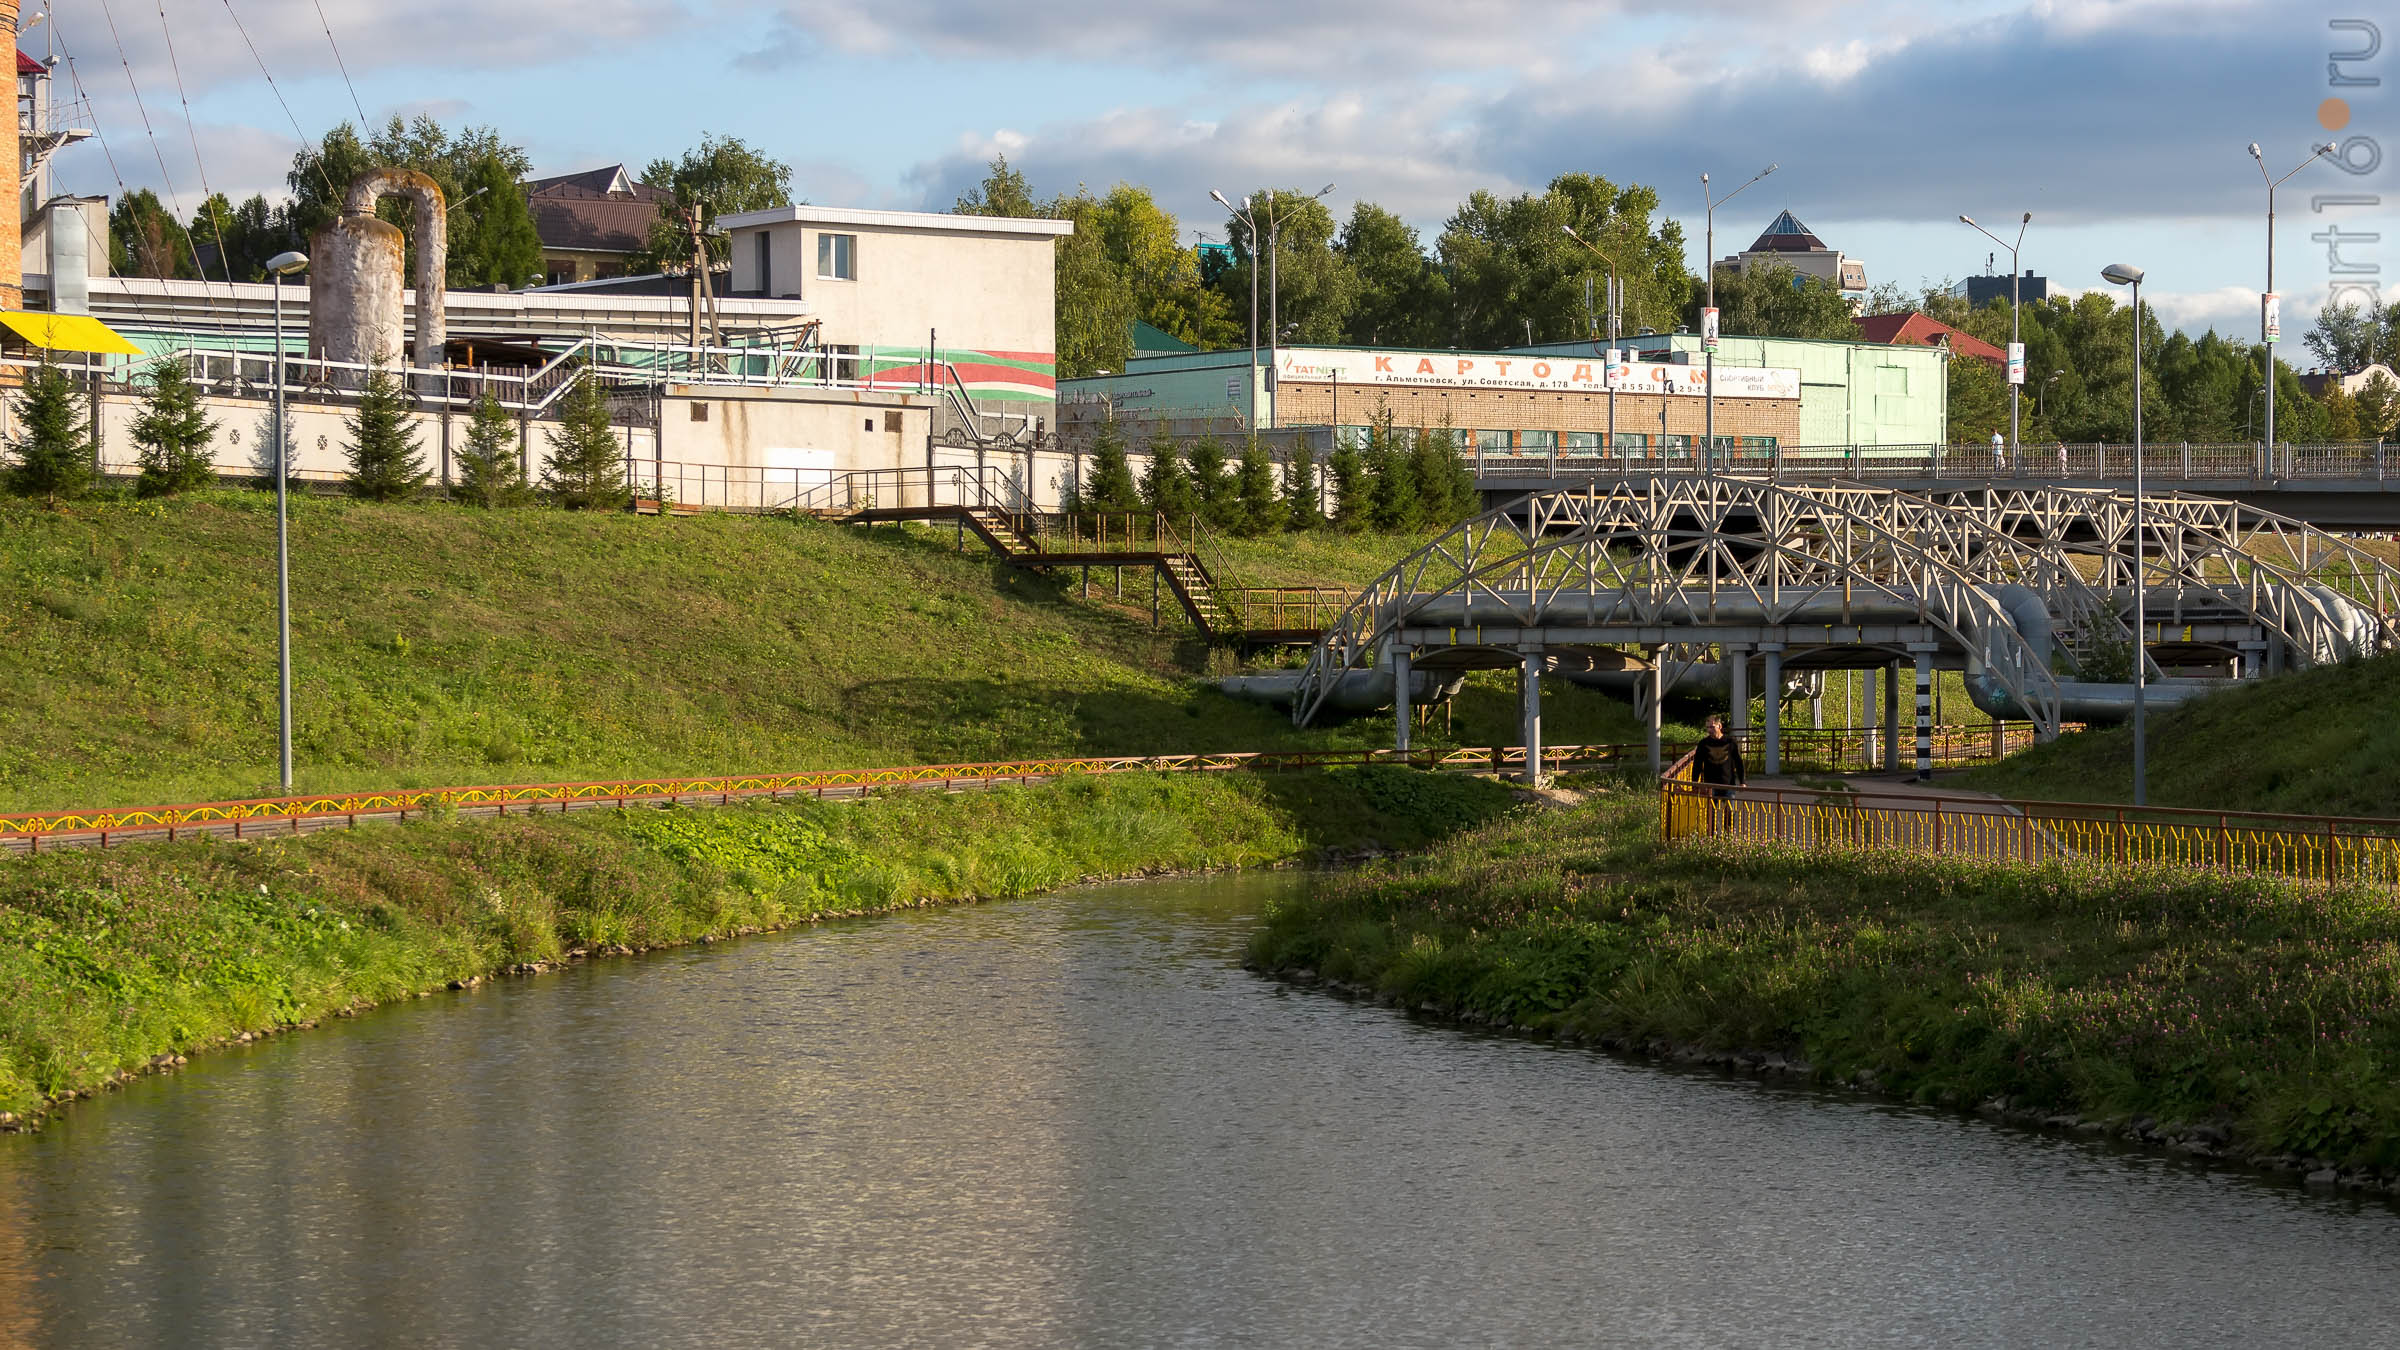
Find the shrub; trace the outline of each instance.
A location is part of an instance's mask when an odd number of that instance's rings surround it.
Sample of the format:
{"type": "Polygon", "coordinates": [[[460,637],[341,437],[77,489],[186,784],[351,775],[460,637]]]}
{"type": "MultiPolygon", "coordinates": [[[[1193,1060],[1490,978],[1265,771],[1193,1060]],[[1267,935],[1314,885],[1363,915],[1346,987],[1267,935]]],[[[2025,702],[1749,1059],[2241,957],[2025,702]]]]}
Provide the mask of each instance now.
{"type": "Polygon", "coordinates": [[[7,474],[8,489],[20,495],[42,497],[51,505],[88,493],[96,476],[86,413],[68,374],[45,361],[29,379],[15,406],[21,429],[7,474]]]}
{"type": "Polygon", "coordinates": [[[374,501],[391,501],[413,495],[423,487],[428,478],[413,425],[409,419],[406,396],[397,378],[378,363],[371,366],[356,416],[344,423],[350,439],[346,448],[350,464],[348,481],[354,495],[374,501]]]}
{"type": "Polygon", "coordinates": [[[217,427],[200,406],[199,395],[182,358],[171,354],[156,361],[149,370],[150,388],[143,411],[130,428],[141,470],[136,486],[137,496],[162,496],[212,486],[216,470],[208,449],[217,427]]]}
{"type": "Polygon", "coordinates": [[[546,433],[552,456],[543,474],[543,486],[558,504],[567,509],[622,510],[630,502],[623,469],[623,448],[618,438],[602,388],[588,370],[579,375],[562,402],[560,428],[546,433]]]}
{"type": "Polygon", "coordinates": [[[459,455],[459,483],[456,494],[462,502],[485,507],[522,506],[531,496],[523,471],[515,423],[488,387],[474,403],[465,443],[459,455]]]}

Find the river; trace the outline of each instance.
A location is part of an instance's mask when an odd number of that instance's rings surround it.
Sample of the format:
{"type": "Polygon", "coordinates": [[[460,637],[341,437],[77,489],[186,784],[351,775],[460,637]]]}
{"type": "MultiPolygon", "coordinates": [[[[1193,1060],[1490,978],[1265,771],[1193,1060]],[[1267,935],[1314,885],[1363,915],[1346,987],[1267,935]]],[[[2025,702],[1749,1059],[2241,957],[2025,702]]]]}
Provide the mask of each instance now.
{"type": "Polygon", "coordinates": [[[1112,885],[963,910],[921,911],[576,968],[418,1001],[227,1053],[70,1108],[39,1134],[0,1138],[0,1344],[77,1346],[1827,1345],[2332,1345],[2399,1336],[2400,1212],[2247,1177],[1850,1097],[1618,1061],[1594,1052],[1458,1031],[1249,975],[1237,963],[1261,903],[1298,877],[1273,875],[1112,885]]]}

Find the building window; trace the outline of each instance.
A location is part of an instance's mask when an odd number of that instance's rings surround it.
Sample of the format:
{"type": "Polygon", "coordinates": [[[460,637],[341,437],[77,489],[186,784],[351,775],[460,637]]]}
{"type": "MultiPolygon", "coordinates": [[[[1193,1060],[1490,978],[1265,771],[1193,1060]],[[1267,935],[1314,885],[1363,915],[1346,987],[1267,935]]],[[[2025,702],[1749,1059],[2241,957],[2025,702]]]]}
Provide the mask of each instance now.
{"type": "Polygon", "coordinates": [[[1525,453],[1547,455],[1558,449],[1558,433],[1550,430],[1526,430],[1519,433],[1521,450],[1525,453]]]}
{"type": "Polygon", "coordinates": [[[1616,432],[1613,438],[1614,447],[1620,452],[1642,453],[1647,451],[1650,439],[1646,433],[1626,432],[1616,432]]]}
{"type": "Polygon", "coordinates": [[[774,292],[772,282],[770,232],[762,228],[756,236],[755,259],[758,276],[757,290],[763,298],[773,298],[774,292]]]}
{"type": "Polygon", "coordinates": [[[1363,450],[1369,442],[1369,428],[1361,425],[1345,425],[1335,427],[1333,442],[1336,448],[1363,450]]]}
{"type": "Polygon", "coordinates": [[[1666,434],[1661,437],[1661,452],[1665,457],[1688,458],[1692,447],[1692,437],[1687,434],[1666,434]]]}
{"type": "Polygon", "coordinates": [[[1561,449],[1568,453],[1580,453],[1587,454],[1600,452],[1602,433],[1594,431],[1569,431],[1561,434],[1561,449]]]}
{"type": "Polygon", "coordinates": [[[1468,441],[1468,448],[1479,454],[1506,454],[1512,451],[1512,433],[1505,430],[1477,430],[1461,433],[1468,441]]]}
{"type": "Polygon", "coordinates": [[[899,434],[902,430],[902,415],[896,411],[887,411],[882,414],[883,422],[883,430],[888,433],[899,434]]]}
{"type": "Polygon", "coordinates": [[[820,279],[855,280],[855,257],[856,235],[826,233],[818,236],[818,265],[820,279]]]}
{"type": "Polygon", "coordinates": [[[696,423],[707,422],[709,418],[709,404],[705,402],[695,402],[690,405],[689,420],[696,423]]]}

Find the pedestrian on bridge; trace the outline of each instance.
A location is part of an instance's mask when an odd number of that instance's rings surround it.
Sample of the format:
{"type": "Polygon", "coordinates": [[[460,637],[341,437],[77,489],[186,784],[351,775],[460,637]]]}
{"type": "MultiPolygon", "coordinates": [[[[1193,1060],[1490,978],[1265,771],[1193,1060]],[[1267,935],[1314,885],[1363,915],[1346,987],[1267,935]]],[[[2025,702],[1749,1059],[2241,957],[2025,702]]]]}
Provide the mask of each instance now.
{"type": "Polygon", "coordinates": [[[2059,477],[2064,478],[2069,476],[2068,452],[2062,440],[2056,443],[2056,451],[2059,477]]]}
{"type": "Polygon", "coordinates": [[[2008,457],[2005,439],[1999,429],[1995,427],[1992,432],[1991,437],[1993,464],[1997,473],[2005,474],[2008,470],[2008,457]]]}

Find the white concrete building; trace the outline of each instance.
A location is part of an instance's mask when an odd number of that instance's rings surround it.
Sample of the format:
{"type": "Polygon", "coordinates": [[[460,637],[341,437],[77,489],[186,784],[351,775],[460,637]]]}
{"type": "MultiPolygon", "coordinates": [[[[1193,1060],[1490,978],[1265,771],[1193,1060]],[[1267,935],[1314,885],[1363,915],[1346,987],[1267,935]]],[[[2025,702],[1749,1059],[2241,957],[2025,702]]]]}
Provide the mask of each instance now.
{"type": "Polygon", "coordinates": [[[799,205],[724,216],[717,223],[731,235],[732,296],[798,302],[820,323],[819,340],[829,349],[858,356],[860,372],[877,383],[914,388],[924,379],[927,353],[953,367],[975,404],[1052,424],[1055,389],[1055,240],[1073,231],[1072,222],[799,205]]]}

